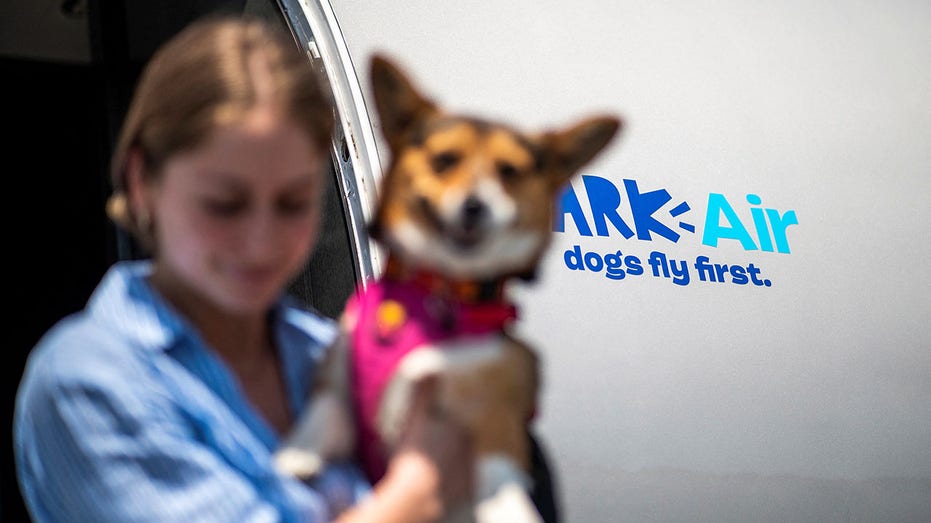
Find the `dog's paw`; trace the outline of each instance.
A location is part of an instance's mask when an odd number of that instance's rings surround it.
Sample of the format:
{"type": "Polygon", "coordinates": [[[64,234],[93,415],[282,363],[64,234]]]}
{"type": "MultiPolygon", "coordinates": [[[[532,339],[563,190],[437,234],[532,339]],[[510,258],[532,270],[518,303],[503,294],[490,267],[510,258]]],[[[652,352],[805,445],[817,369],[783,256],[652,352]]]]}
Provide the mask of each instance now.
{"type": "Polygon", "coordinates": [[[509,484],[501,487],[492,496],[482,499],[475,508],[476,523],[543,523],[542,519],[523,487],[517,484],[509,484]]]}
{"type": "Polygon", "coordinates": [[[320,473],[324,467],[324,461],[318,454],[295,448],[284,448],[275,454],[273,458],[274,467],[281,472],[302,479],[308,479],[320,473]]]}
{"type": "Polygon", "coordinates": [[[521,470],[514,461],[504,456],[492,456],[483,456],[478,463],[478,502],[475,508],[476,522],[481,523],[542,523],[542,519],[531,499],[529,493],[532,483],[531,477],[521,470]]]}

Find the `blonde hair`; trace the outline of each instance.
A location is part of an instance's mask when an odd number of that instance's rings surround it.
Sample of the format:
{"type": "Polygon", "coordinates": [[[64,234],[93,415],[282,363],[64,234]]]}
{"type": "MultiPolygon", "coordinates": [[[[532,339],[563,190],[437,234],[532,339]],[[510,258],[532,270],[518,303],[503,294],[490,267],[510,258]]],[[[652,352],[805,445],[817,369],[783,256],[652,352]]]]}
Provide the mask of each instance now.
{"type": "Polygon", "coordinates": [[[334,122],[332,107],[318,76],[305,56],[300,53],[293,41],[261,20],[225,17],[205,19],[188,26],[159,49],[145,67],[138,83],[112,157],[111,176],[114,191],[107,205],[107,213],[113,221],[131,233],[147,248],[152,248],[151,232],[146,215],[132,208],[126,194],[127,163],[132,152],[137,150],[142,160],[142,174],[147,181],[156,180],[165,161],[176,154],[193,149],[203,143],[218,126],[236,122],[258,104],[270,101],[307,132],[308,136],[321,151],[329,150],[334,122]],[[262,68],[261,78],[256,78],[255,59],[261,60],[262,68]]]}

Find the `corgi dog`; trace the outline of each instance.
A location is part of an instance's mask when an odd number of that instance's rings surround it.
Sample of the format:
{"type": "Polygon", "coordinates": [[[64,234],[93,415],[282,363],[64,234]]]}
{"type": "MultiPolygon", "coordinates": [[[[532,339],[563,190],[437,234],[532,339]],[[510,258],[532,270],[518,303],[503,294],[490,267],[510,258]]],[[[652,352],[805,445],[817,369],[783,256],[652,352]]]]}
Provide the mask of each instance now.
{"type": "Polygon", "coordinates": [[[380,183],[376,209],[369,229],[373,239],[386,249],[387,259],[383,274],[351,297],[340,320],[341,334],[322,367],[307,411],[275,457],[278,469],[300,476],[314,475],[330,458],[355,456],[372,482],[381,478],[392,449],[398,441],[415,386],[427,377],[437,383],[431,409],[452,417],[469,431],[475,450],[476,503],[462,510],[463,520],[485,523],[528,523],[542,521],[529,496],[531,486],[529,427],[535,414],[541,371],[535,350],[512,333],[518,307],[508,298],[507,285],[517,279],[531,280],[551,240],[555,201],[574,175],[609,144],[621,128],[621,119],[611,114],[588,117],[562,129],[528,133],[501,123],[447,112],[420,91],[403,71],[385,55],[374,55],[370,67],[372,87],[381,128],[392,157],[380,183]]]}

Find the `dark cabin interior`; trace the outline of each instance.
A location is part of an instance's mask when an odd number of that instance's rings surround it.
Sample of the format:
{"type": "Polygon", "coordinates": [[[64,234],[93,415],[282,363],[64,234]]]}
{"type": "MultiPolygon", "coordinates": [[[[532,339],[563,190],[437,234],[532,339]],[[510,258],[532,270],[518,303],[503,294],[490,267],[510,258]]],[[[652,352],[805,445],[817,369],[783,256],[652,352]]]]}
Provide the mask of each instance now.
{"type": "MultiPolygon", "coordinates": [[[[10,262],[8,288],[14,292],[8,358],[11,375],[4,381],[2,445],[0,522],[29,522],[16,479],[13,459],[12,423],[16,391],[30,350],[49,327],[68,314],[79,311],[110,264],[118,260],[140,256],[132,241],[107,220],[104,209],[110,190],[108,171],[109,155],[141,68],[158,45],[196,18],[221,12],[250,13],[280,18],[276,1],[172,0],[6,0],[0,8],[0,78],[4,78],[3,117],[5,161],[12,171],[7,178],[13,181],[4,215],[12,234],[8,252],[17,254],[10,262]]],[[[335,317],[357,278],[346,262],[350,248],[340,201],[333,192],[328,200],[326,231],[314,259],[291,289],[326,314],[335,317]],[[313,276],[323,269],[326,278],[313,276]]]]}

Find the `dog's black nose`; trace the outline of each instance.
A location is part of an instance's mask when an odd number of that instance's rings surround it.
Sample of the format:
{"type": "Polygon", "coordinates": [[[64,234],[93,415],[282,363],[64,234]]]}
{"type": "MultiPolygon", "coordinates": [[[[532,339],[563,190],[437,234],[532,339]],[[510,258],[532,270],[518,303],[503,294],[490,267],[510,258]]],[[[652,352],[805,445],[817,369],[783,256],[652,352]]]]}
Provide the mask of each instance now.
{"type": "Polygon", "coordinates": [[[480,199],[474,196],[470,196],[463,203],[461,211],[462,224],[464,229],[468,230],[473,229],[479,225],[484,219],[488,211],[487,205],[480,199]]]}

